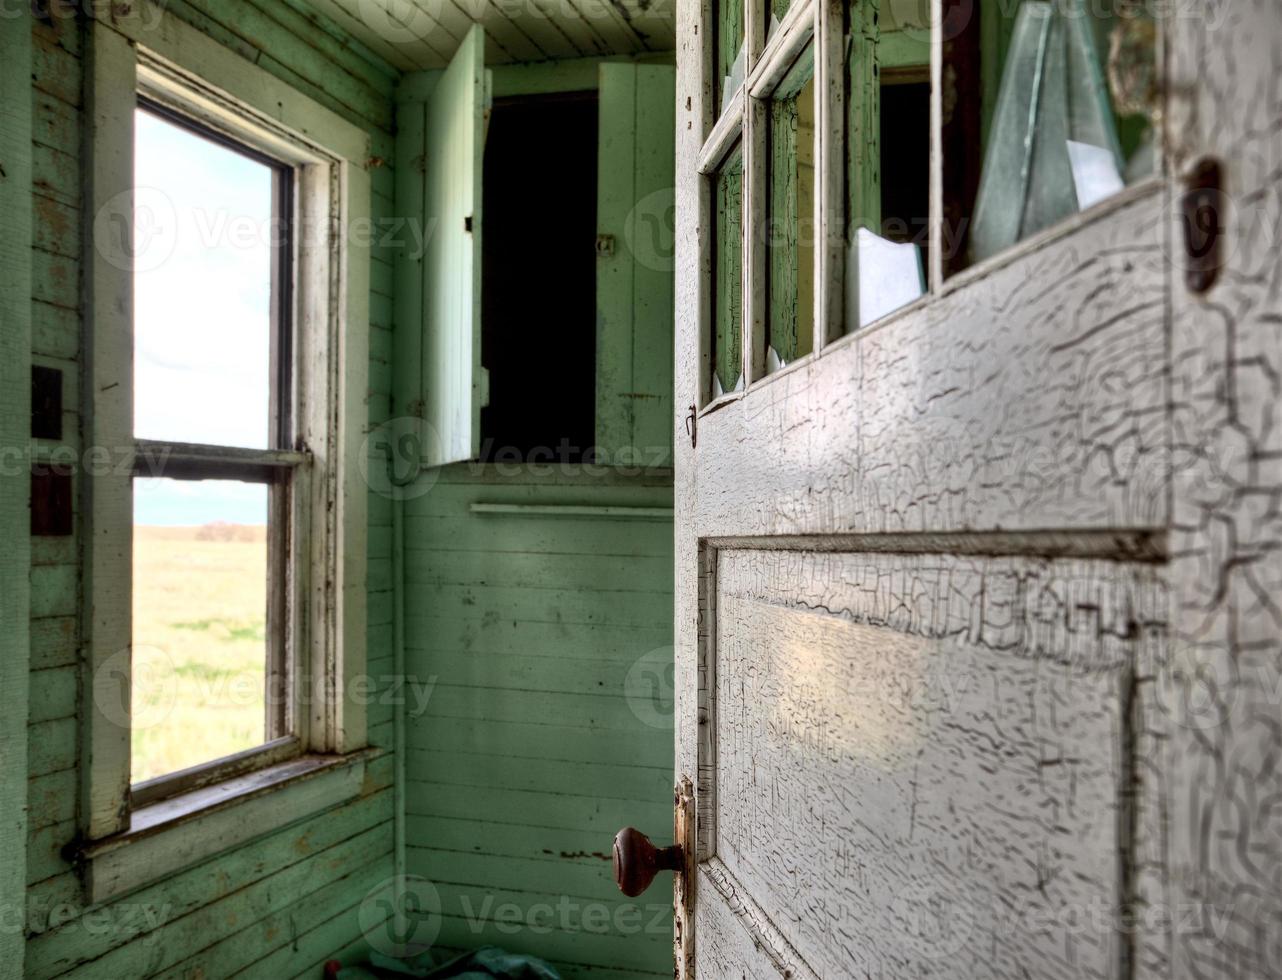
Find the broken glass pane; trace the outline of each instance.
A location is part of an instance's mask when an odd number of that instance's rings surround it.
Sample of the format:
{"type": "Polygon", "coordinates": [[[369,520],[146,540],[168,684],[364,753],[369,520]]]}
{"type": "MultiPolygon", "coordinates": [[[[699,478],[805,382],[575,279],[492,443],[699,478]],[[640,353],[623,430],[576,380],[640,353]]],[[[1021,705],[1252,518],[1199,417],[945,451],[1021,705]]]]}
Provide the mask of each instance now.
{"type": "Polygon", "coordinates": [[[926,287],[921,250],[913,243],[898,243],[876,235],[865,228],[859,228],[848,252],[848,265],[845,278],[846,294],[846,308],[845,319],[848,329],[867,326],[921,297],[926,287]]]}
{"type": "Polygon", "coordinates": [[[931,81],[931,31],[929,11],[913,0],[886,0],[880,4],[852,4],[845,64],[847,103],[845,330],[851,332],[921,296],[921,269],[925,266],[930,228],[931,81]]]}
{"type": "Polygon", "coordinates": [[[1143,75],[1145,58],[1155,63],[1155,50],[1134,41],[1139,20],[1130,15],[1104,14],[1088,8],[1085,0],[1025,0],[1015,14],[997,98],[987,125],[988,135],[970,238],[971,259],[980,261],[1121,191],[1128,184],[1153,173],[1155,157],[1151,121],[1137,105],[1125,79],[1143,75]],[[1115,52],[1107,68],[1102,44],[1115,52]],[[1119,124],[1119,107],[1130,115],[1119,124]]]}
{"type": "Polygon", "coordinates": [[[724,113],[730,99],[743,82],[745,75],[745,35],[744,0],[719,0],[717,5],[716,42],[716,66],[715,81],[718,89],[716,103],[724,113]]]}
{"type": "Polygon", "coordinates": [[[741,384],[742,364],[741,331],[743,290],[742,286],[743,162],[741,148],[735,148],[714,177],[713,205],[715,278],[713,288],[714,328],[712,359],[713,363],[712,397],[737,389],[741,384]]]}
{"type": "Polygon", "coordinates": [[[815,216],[815,100],[813,47],[808,47],[772,96],[768,106],[768,263],[767,371],[776,369],[813,351],[815,305],[814,282],[816,229],[815,216]]]}
{"type": "Polygon", "coordinates": [[[764,6],[766,21],[766,37],[767,43],[780,25],[792,5],[792,0],[769,0],[764,6]]]}

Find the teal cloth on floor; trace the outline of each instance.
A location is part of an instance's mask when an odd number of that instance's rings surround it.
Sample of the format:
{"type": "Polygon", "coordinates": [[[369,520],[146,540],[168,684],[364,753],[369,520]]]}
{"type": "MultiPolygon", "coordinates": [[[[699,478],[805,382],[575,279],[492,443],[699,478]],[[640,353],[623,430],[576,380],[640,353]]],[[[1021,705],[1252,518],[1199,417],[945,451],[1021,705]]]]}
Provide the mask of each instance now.
{"type": "Polygon", "coordinates": [[[396,977],[410,977],[419,980],[561,980],[560,974],[546,962],[531,956],[510,953],[495,947],[487,947],[464,954],[438,965],[429,951],[409,959],[399,959],[372,952],[368,966],[345,968],[338,973],[338,980],[385,980],[396,977]]]}

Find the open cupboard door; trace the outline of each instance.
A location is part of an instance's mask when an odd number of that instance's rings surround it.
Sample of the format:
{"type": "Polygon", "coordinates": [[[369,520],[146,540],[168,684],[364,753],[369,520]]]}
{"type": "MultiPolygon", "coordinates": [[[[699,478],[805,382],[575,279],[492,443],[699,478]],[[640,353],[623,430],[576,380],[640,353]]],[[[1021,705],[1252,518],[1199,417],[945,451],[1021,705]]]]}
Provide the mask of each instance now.
{"type": "Polygon", "coordinates": [[[674,154],[675,69],[671,66],[604,62],[599,69],[599,107],[597,303],[596,442],[600,460],[627,466],[669,467],[671,463],[673,368],[673,316],[674,154]]]}
{"type": "MultiPolygon", "coordinates": [[[[615,878],[630,896],[661,872],[676,872],[678,978],[1096,978],[1272,975],[1278,957],[1279,725],[1282,433],[1278,228],[1282,220],[1282,91],[1276,82],[1282,11],[1274,0],[1190,0],[1158,23],[1154,114],[1166,129],[1157,172],[946,282],[935,251],[928,297],[866,327],[842,321],[843,228],[844,111],[847,4],[796,0],[766,40],[761,3],[747,17],[746,53],[712,62],[717,38],[743,7],[716,3],[678,6],[676,316],[676,834],[672,848],[624,830],[615,841],[615,878]],[[765,356],[761,193],[769,186],[767,101],[806,51],[814,52],[819,200],[812,347],[773,373],[765,356]]],[[[947,100],[938,36],[932,64],[936,135],[947,100]]],[[[942,204],[932,199],[932,235],[941,242],[942,204]]],[[[939,153],[931,155],[934,188],[944,185],[939,153]]]]}
{"type": "Polygon", "coordinates": [[[403,248],[397,268],[396,388],[404,414],[423,418],[422,465],[435,466],[476,459],[481,451],[480,411],[488,402],[488,377],[481,360],[483,158],[490,101],[490,79],[484,63],[485,32],[478,26],[472,26],[448,67],[440,72],[425,100],[403,103],[398,110],[398,200],[411,220],[421,220],[421,234],[406,235],[407,245],[421,243],[421,257],[410,247],[403,248]]]}

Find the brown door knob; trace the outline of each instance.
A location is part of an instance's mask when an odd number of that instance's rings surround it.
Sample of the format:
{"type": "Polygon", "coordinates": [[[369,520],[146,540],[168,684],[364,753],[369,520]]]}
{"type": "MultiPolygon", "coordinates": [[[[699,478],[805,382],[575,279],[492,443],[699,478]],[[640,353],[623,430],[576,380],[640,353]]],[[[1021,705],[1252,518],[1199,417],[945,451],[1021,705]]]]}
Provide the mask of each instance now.
{"type": "Polygon", "coordinates": [[[613,849],[613,865],[615,881],[619,888],[627,897],[638,897],[648,889],[659,871],[682,871],[684,866],[684,854],[680,845],[659,849],[640,831],[630,827],[622,830],[615,837],[613,849]]]}

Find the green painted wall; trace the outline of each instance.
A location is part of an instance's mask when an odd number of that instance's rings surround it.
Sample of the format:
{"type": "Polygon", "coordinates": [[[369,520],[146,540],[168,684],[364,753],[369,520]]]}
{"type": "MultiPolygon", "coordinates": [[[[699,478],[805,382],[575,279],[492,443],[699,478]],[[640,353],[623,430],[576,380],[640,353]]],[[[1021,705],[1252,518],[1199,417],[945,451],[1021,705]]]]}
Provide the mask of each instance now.
{"type": "MultiPolygon", "coordinates": [[[[79,588],[78,538],[37,538],[32,542],[27,882],[26,976],[144,977],[153,975],[219,977],[245,970],[260,977],[318,976],[319,964],[339,950],[360,951],[356,906],[371,887],[392,874],[392,768],[390,756],[375,763],[365,797],[196,867],[85,917],[80,881],[60,852],[74,837],[78,787],[77,666],[79,588]]],[[[65,370],[66,447],[79,454],[80,244],[86,218],[80,211],[82,40],[78,23],[59,17],[51,26],[33,23],[34,225],[31,352],[34,362],[65,370]]],[[[164,8],[373,134],[373,154],[392,161],[391,98],[397,74],[295,0],[169,0],[164,8]]],[[[391,673],[391,513],[386,499],[370,495],[369,674],[391,673]]],[[[370,419],[377,424],[388,415],[390,385],[392,264],[387,249],[375,247],[372,273],[370,419]]],[[[374,218],[389,217],[393,207],[393,175],[389,166],[372,171],[374,218]]],[[[370,707],[371,738],[378,745],[391,745],[391,707],[370,707]]]]}
{"type": "MultiPolygon", "coordinates": [[[[434,685],[424,711],[409,701],[407,771],[409,869],[432,880],[442,897],[441,946],[472,947],[489,942],[550,957],[568,976],[615,980],[671,973],[670,901],[663,886],[634,903],[621,900],[611,880],[608,856],[614,831],[631,823],[660,840],[671,836],[671,664],[672,528],[670,520],[476,514],[474,503],[671,507],[671,480],[598,471],[571,474],[461,465],[434,474],[405,505],[407,669],[411,682],[434,685]]],[[[32,541],[29,696],[5,699],[16,712],[30,703],[27,746],[26,977],[312,977],[336,951],[355,957],[364,952],[356,910],[370,888],[393,874],[393,767],[390,755],[376,763],[362,798],[191,868],[103,908],[85,909],[80,879],[61,853],[75,835],[78,785],[79,538],[32,541]]],[[[82,40],[76,21],[59,20],[32,26],[33,198],[32,359],[65,370],[66,449],[79,454],[80,299],[82,40]]],[[[169,0],[165,9],[372,133],[374,155],[388,162],[372,172],[374,218],[394,215],[393,71],[298,0],[169,0]]],[[[370,494],[368,672],[376,677],[393,673],[392,503],[384,495],[370,494]]],[[[380,244],[374,250],[371,302],[370,425],[387,420],[391,401],[393,254],[380,244]]],[[[371,741],[392,746],[392,707],[370,706],[371,741]]]]}
{"type": "MultiPolygon", "coordinates": [[[[29,479],[22,467],[5,466],[0,474],[0,539],[6,543],[0,558],[0,969],[22,974],[25,950],[21,924],[21,905],[12,899],[23,895],[25,887],[27,724],[27,680],[29,655],[30,585],[29,520],[27,505],[29,479]]],[[[25,96],[0,103],[0,214],[4,215],[5,232],[0,245],[0,447],[23,445],[29,431],[29,400],[25,397],[30,375],[32,260],[32,104],[25,95],[30,85],[32,37],[28,24],[20,18],[0,18],[0,90],[25,96]]]]}
{"type": "Polygon", "coordinates": [[[407,674],[435,686],[425,712],[408,720],[409,871],[430,879],[442,897],[442,944],[461,947],[487,942],[548,957],[569,977],[620,980],[671,975],[671,891],[663,881],[635,902],[622,898],[613,883],[609,858],[613,833],[629,823],[665,843],[672,835],[672,522],[623,518],[568,518],[520,511],[521,507],[573,505],[671,508],[671,480],[519,464],[446,468],[406,506],[406,580],[407,674]],[[475,513],[477,504],[517,505],[510,514],[475,513]]]}
{"type": "MultiPolygon", "coordinates": [[[[458,950],[488,943],[547,958],[568,978],[626,979],[672,975],[671,891],[662,883],[635,902],[622,898],[612,880],[610,857],[613,834],[629,823],[665,842],[672,834],[673,737],[672,714],[673,529],[671,518],[645,519],[638,509],[672,508],[672,478],[561,464],[503,462],[426,470],[404,501],[406,670],[411,685],[432,691],[425,706],[407,716],[407,871],[428,880],[441,900],[440,946],[458,950]],[[620,515],[557,514],[566,507],[624,507],[620,515]]],[[[629,220],[644,199],[656,221],[664,219],[662,190],[672,186],[673,95],[671,68],[619,63],[601,93],[603,120],[597,231],[616,236],[616,255],[598,260],[597,441],[610,452],[637,448],[620,459],[655,466],[670,458],[672,324],[671,271],[632,256],[629,220]]],[[[495,96],[598,89],[600,59],[495,68],[495,96]]],[[[416,269],[407,261],[398,279],[397,338],[411,352],[420,320],[416,269]]],[[[397,95],[403,109],[423,100],[434,80],[429,74],[408,74],[397,95]]],[[[411,143],[408,125],[401,140],[400,173],[404,178],[432,146],[411,143]]],[[[417,382],[409,362],[399,381],[400,404],[413,404],[417,382]]],[[[411,215],[423,206],[411,180],[402,180],[401,209],[411,215]]]]}

